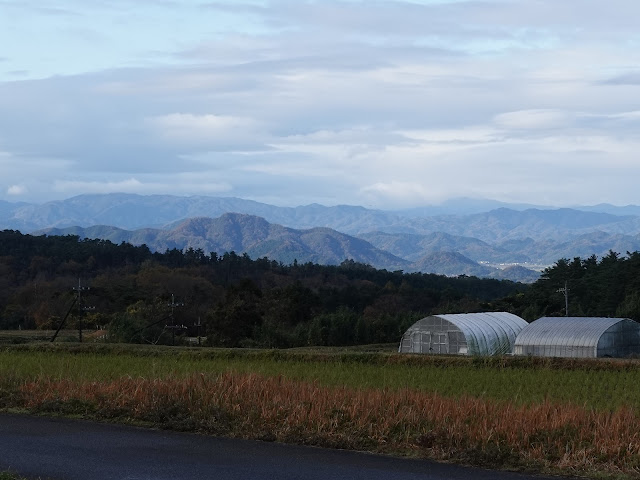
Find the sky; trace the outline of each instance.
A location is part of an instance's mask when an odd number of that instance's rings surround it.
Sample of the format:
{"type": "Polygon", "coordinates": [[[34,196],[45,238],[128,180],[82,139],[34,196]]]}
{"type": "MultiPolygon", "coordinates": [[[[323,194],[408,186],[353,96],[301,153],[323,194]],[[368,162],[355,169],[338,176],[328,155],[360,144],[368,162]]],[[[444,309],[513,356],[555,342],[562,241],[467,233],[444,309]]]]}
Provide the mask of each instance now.
{"type": "Polygon", "coordinates": [[[390,0],[242,1],[170,0],[0,0],[0,201],[41,203],[87,193],[131,193],[239,197],[283,206],[347,204],[386,209],[434,205],[458,196],[555,206],[640,203],[640,3],[636,0],[390,0]]]}

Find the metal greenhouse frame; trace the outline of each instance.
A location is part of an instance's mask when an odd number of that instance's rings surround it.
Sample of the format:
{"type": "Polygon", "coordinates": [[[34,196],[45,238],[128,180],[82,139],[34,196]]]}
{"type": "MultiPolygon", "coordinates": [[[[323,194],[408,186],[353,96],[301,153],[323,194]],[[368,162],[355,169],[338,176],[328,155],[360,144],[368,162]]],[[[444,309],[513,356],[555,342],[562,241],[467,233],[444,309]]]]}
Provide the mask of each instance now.
{"type": "Polygon", "coordinates": [[[543,317],[530,324],[518,334],[513,351],[517,355],[525,355],[555,357],[624,357],[634,353],[640,353],[640,324],[632,320],[625,318],[593,317],[543,317]]]}
{"type": "Polygon", "coordinates": [[[510,353],[517,335],[523,328],[527,326],[527,322],[518,316],[505,312],[486,312],[482,313],[434,315],[421,319],[410,327],[404,334],[401,340],[399,348],[399,353],[463,354],[461,355],[498,355],[510,353]]]}

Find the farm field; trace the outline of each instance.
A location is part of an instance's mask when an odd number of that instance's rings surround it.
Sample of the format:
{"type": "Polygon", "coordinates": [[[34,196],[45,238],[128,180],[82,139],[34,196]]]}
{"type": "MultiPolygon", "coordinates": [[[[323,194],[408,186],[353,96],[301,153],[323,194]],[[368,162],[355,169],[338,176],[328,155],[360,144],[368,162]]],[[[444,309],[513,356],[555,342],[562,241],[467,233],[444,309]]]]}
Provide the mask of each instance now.
{"type": "Polygon", "coordinates": [[[556,359],[435,357],[334,349],[286,351],[237,350],[76,344],[35,344],[0,347],[0,408],[38,413],[72,415],[205,433],[414,456],[492,467],[589,476],[593,478],[638,478],[640,474],[640,362],[636,360],[581,361],[556,359]]]}
{"type": "MultiPolygon", "coordinates": [[[[7,344],[23,344],[37,342],[49,342],[55,333],[55,330],[35,330],[0,330],[0,345],[7,344]]],[[[77,342],[79,337],[78,330],[70,329],[63,329],[58,333],[57,342],[77,342]]],[[[82,337],[88,342],[97,342],[104,341],[106,331],[102,330],[85,330],[82,337]]]]}
{"type": "MultiPolygon", "coordinates": [[[[56,330],[0,330],[0,344],[19,344],[35,342],[43,342],[50,341],[56,330]]],[[[73,341],[78,341],[78,334],[77,330],[61,330],[58,336],[60,340],[73,341]]]]}

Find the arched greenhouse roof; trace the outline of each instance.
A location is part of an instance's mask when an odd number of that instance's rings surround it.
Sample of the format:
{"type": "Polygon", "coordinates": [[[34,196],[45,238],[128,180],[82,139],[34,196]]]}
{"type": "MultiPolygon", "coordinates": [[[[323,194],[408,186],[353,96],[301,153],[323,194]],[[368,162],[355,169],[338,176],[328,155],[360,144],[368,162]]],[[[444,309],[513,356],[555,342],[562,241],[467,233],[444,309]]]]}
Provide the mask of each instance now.
{"type": "Polygon", "coordinates": [[[497,355],[510,353],[515,340],[518,334],[528,323],[516,315],[506,312],[481,312],[483,313],[460,314],[444,314],[436,316],[453,323],[462,331],[467,339],[469,355],[497,355]]]}
{"type": "Polygon", "coordinates": [[[640,326],[632,320],[625,318],[595,317],[543,317],[530,324],[522,330],[516,339],[514,349],[516,354],[525,355],[592,357],[599,356],[598,351],[599,346],[604,354],[608,347],[601,341],[606,333],[613,336],[612,341],[617,344],[623,343],[629,343],[630,336],[636,336],[640,326]]]}
{"type": "MultiPolygon", "coordinates": [[[[515,315],[505,312],[484,312],[480,313],[458,314],[447,314],[433,315],[420,320],[411,326],[404,335],[403,339],[410,337],[413,332],[424,331],[444,331],[453,328],[459,330],[464,336],[464,342],[466,346],[466,353],[470,355],[497,355],[510,353],[518,333],[528,325],[526,321],[515,315]],[[449,323],[452,327],[445,327],[449,323]]],[[[400,351],[416,351],[406,349],[401,341],[400,351]]]]}

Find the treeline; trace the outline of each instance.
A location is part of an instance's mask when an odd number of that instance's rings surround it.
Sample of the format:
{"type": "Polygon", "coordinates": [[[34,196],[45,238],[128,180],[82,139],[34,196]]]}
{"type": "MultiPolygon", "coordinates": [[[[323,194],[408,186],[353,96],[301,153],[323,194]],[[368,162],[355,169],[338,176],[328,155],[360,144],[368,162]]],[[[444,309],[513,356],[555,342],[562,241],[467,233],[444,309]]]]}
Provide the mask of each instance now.
{"type": "Polygon", "coordinates": [[[572,260],[561,259],[544,271],[540,279],[525,291],[496,303],[492,307],[511,311],[530,321],[543,316],[566,316],[566,301],[563,288],[568,288],[568,311],[570,316],[625,317],[640,321],[640,252],[627,252],[625,256],[611,251],[600,260],[594,255],[586,259],[577,257],[572,260]]]}
{"type": "Polygon", "coordinates": [[[310,263],[286,265],[264,258],[255,260],[232,252],[221,255],[190,249],[182,251],[175,248],[162,253],[152,252],[145,246],[119,245],[106,240],[81,240],[76,236],[33,236],[7,230],[0,232],[0,329],[56,328],[67,315],[67,326],[106,327],[112,340],[130,342],[170,343],[173,335],[204,335],[210,345],[286,347],[312,345],[340,345],[397,342],[408,325],[431,313],[479,311],[505,297],[516,298],[515,294],[526,290],[525,286],[511,282],[466,277],[450,278],[437,275],[385,271],[351,261],[334,266],[323,266],[310,263]],[[72,306],[79,280],[85,289],[80,305],[72,306]],[[167,326],[186,327],[171,330],[167,326]]]}

